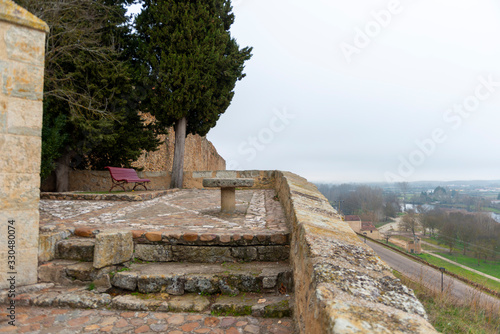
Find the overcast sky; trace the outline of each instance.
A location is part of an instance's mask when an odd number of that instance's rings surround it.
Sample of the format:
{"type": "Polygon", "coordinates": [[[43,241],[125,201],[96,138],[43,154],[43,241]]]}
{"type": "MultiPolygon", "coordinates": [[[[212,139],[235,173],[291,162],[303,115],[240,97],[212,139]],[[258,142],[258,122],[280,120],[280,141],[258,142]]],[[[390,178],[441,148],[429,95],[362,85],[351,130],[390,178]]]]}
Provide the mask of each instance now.
{"type": "Polygon", "coordinates": [[[294,172],[310,180],[339,182],[500,179],[500,4],[493,0],[400,0],[355,0],[347,1],[325,0],[234,0],[233,4],[236,20],[231,32],[241,46],[253,46],[253,56],[245,68],[246,77],[238,83],[232,104],[207,136],[226,160],[228,169],[276,169],[294,172]]]}

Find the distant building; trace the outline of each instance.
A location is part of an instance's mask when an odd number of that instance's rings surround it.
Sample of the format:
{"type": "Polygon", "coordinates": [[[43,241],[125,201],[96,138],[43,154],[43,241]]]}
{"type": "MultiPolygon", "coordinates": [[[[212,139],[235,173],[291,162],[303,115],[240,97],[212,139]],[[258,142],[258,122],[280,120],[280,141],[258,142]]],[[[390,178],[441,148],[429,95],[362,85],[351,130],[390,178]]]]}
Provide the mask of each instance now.
{"type": "Polygon", "coordinates": [[[361,229],[359,233],[364,234],[366,233],[367,236],[374,239],[381,239],[380,234],[380,233],[377,228],[376,228],[372,222],[362,222],[361,225],[361,229]]]}
{"type": "Polygon", "coordinates": [[[420,239],[418,238],[415,239],[417,240],[408,241],[406,247],[406,251],[409,253],[419,254],[422,252],[421,247],[420,239]]]}
{"type": "Polygon", "coordinates": [[[352,230],[356,232],[361,234],[365,234],[365,232],[368,237],[375,239],[379,239],[381,238],[380,233],[377,228],[376,228],[372,222],[362,222],[361,218],[357,215],[347,215],[345,216],[344,217],[344,221],[348,222],[352,230]]]}
{"type": "Polygon", "coordinates": [[[344,221],[348,222],[352,230],[359,233],[361,230],[361,222],[362,224],[360,217],[356,215],[345,215],[344,217],[344,221]]]}

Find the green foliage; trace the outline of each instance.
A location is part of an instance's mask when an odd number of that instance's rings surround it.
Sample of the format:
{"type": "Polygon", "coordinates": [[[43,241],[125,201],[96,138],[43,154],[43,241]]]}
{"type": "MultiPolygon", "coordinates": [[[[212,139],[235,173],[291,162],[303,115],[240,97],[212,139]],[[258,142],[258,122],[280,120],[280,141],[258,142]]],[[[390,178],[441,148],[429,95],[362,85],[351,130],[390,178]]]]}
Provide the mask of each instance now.
{"type": "Polygon", "coordinates": [[[55,168],[55,160],[61,156],[61,152],[65,146],[68,140],[68,134],[64,132],[67,120],[66,116],[61,114],[54,118],[49,117],[45,112],[43,116],[42,139],[42,153],[40,177],[43,181],[50,175],[55,168]]]}
{"type": "Polygon", "coordinates": [[[127,167],[140,156],[142,150],[154,150],[159,143],[151,126],[145,126],[137,113],[139,94],[135,94],[133,69],[129,61],[130,28],[129,19],[126,15],[126,6],[132,3],[132,0],[62,0],[58,1],[44,0],[17,0],[16,2],[46,22],[51,29],[47,37],[45,57],[44,104],[44,123],[49,129],[44,129],[43,144],[44,150],[42,166],[42,178],[46,177],[54,167],[54,159],[63,155],[72,157],[72,167],[101,169],[107,165],[127,167]]]}
{"type": "Polygon", "coordinates": [[[243,78],[244,62],[251,58],[251,48],[240,49],[234,38],[231,37],[229,30],[234,20],[230,0],[211,0],[207,1],[183,0],[144,0],[143,9],[136,19],[137,41],[137,60],[141,65],[147,97],[143,104],[144,110],[153,114],[162,126],[170,126],[183,117],[187,118],[187,133],[205,135],[215,125],[221,114],[225,112],[234,95],[233,90],[237,81],[243,78]]]}

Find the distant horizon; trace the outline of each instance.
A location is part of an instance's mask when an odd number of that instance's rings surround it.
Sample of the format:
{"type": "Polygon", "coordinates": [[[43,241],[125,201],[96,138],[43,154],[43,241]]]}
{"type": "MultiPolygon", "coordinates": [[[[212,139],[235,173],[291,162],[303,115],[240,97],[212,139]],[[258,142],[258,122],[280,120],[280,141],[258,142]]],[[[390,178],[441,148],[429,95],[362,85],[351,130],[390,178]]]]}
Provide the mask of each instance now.
{"type": "MultiPolygon", "coordinates": [[[[476,182],[480,183],[489,182],[498,182],[500,187],[500,179],[461,179],[463,180],[455,179],[450,180],[427,180],[407,181],[409,184],[414,183],[437,183],[441,182],[445,183],[464,182],[472,183],[476,182]]],[[[332,184],[397,184],[397,182],[392,183],[384,181],[318,181],[309,179],[307,180],[313,183],[332,184]]]]}

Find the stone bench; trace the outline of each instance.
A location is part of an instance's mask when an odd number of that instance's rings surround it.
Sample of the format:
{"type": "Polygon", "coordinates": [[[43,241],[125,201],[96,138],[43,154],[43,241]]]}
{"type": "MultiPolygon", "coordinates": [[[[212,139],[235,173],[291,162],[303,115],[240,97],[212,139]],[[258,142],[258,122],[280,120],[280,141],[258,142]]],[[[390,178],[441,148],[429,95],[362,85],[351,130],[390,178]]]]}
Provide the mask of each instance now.
{"type": "Polygon", "coordinates": [[[254,184],[254,180],[250,178],[207,178],[203,180],[203,187],[211,188],[212,187],[221,188],[221,212],[228,213],[235,213],[235,189],[241,187],[252,187],[254,184]]]}

